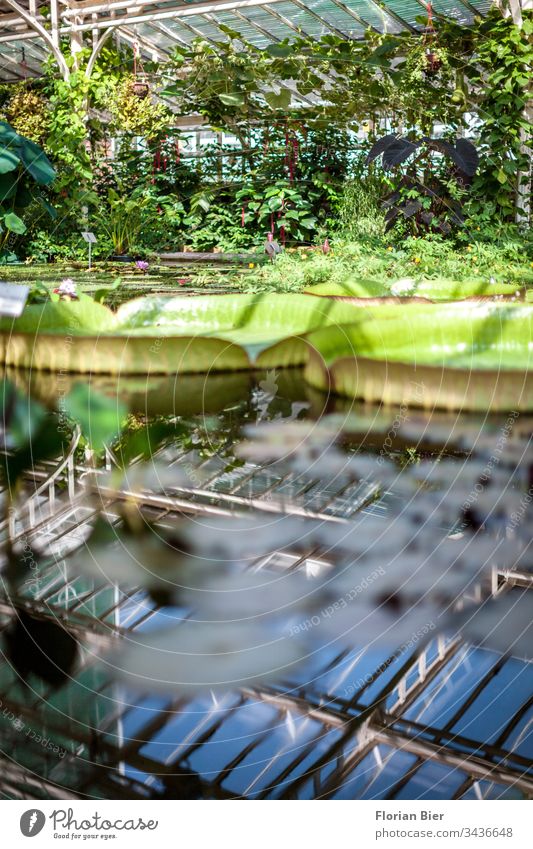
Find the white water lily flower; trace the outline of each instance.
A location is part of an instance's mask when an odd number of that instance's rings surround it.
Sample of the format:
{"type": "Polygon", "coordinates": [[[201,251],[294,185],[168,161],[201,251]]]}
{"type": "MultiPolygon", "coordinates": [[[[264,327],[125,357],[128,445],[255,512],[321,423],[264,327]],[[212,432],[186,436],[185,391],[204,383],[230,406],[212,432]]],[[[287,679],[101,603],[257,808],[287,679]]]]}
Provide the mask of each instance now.
{"type": "Polygon", "coordinates": [[[212,624],[201,623],[187,620],[175,627],[149,635],[131,634],[125,651],[114,659],[118,677],[129,686],[141,691],[191,694],[205,690],[230,690],[287,677],[305,655],[307,647],[304,640],[296,640],[276,632],[255,622],[212,624]]]}
{"type": "Polygon", "coordinates": [[[69,295],[71,296],[76,295],[76,284],[73,279],[69,278],[64,278],[57,289],[57,293],[63,295],[69,295]]]}
{"type": "Polygon", "coordinates": [[[391,293],[396,296],[408,295],[412,293],[416,286],[416,281],[411,278],[401,278],[393,283],[390,288],[391,293]]]}

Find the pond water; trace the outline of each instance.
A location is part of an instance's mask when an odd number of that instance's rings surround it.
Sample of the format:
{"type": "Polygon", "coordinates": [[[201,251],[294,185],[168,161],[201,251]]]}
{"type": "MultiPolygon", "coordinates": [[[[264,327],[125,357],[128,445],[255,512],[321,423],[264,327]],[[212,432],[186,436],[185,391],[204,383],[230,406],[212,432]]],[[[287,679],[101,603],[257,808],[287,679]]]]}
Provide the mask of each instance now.
{"type": "MultiPolygon", "coordinates": [[[[56,692],[37,680],[31,680],[31,699],[6,660],[2,666],[0,698],[14,716],[0,716],[1,742],[15,746],[17,760],[54,784],[99,798],[135,797],[358,798],[520,798],[527,794],[533,758],[533,668],[520,649],[506,656],[492,645],[458,640],[453,630],[441,632],[430,620],[403,612],[398,639],[382,637],[400,611],[380,621],[359,626],[348,645],[331,632],[316,643],[308,659],[272,682],[235,689],[211,689],[196,695],[132,686],[132,676],[120,681],[106,662],[100,662],[98,642],[90,643],[82,670],[56,692]],[[476,771],[460,763],[465,754],[475,754],[482,766],[476,771]],[[490,777],[490,765],[500,767],[499,778],[490,777]]],[[[531,421],[523,416],[489,416],[353,403],[314,391],[294,368],[287,371],[148,378],[92,377],[91,388],[126,403],[138,427],[154,419],[175,419],[183,426],[178,439],[153,446],[151,462],[188,473],[169,494],[186,496],[200,513],[221,504],[228,516],[252,498],[259,513],[272,517],[270,549],[285,532],[281,517],[294,506],[312,516],[335,520],[380,521],[385,552],[401,546],[402,526],[397,519],[409,513],[402,475],[424,477],[428,461],[442,468],[448,496],[458,482],[458,500],[482,475],[498,471],[497,485],[515,496],[527,496],[531,463],[531,421]],[[289,441],[292,424],[333,422],[339,436],[335,449],[366,472],[372,462],[383,460],[399,474],[378,487],[372,473],[353,476],[335,466],[337,453],[304,454],[314,429],[302,430],[304,460],[312,458],[308,469],[295,465],[292,444],[268,460],[274,433],[289,441]],[[238,446],[255,441],[254,428],[261,437],[244,460],[238,446]]],[[[69,562],[55,555],[42,575],[39,599],[49,611],[65,610],[84,629],[92,619],[140,640],[190,616],[190,608],[174,600],[162,605],[143,589],[120,588],[69,573],[69,562]]],[[[49,407],[56,407],[78,378],[48,373],[11,371],[6,376],[20,388],[49,407]]],[[[275,575],[305,569],[308,579],[327,574],[331,558],[308,551],[305,557],[272,555],[260,567],[275,575]]],[[[315,620],[335,620],[330,596],[327,605],[292,628],[314,638],[315,620]]],[[[434,482],[425,482],[427,513],[435,510],[434,482]]],[[[80,505],[69,516],[69,532],[88,515],[80,505]]],[[[493,515],[486,529],[501,538],[502,515],[493,515]]],[[[150,508],[162,526],[175,520],[150,508]]],[[[59,534],[64,516],[46,533],[59,534]]],[[[519,581],[506,594],[524,592],[519,581]]],[[[529,521],[521,515],[519,530],[529,521]]],[[[119,517],[115,502],[109,510],[119,517]]]]}
{"type": "Polygon", "coordinates": [[[176,267],[167,268],[150,262],[147,273],[137,270],[134,264],[123,264],[95,263],[90,270],[83,263],[31,264],[14,264],[0,268],[0,280],[32,286],[38,284],[50,289],[58,287],[63,279],[73,280],[78,290],[92,295],[99,289],[112,287],[120,279],[120,285],[107,296],[106,302],[113,307],[132,298],[152,294],[213,294],[238,291],[244,281],[251,273],[247,266],[224,263],[188,262],[176,267]]]}

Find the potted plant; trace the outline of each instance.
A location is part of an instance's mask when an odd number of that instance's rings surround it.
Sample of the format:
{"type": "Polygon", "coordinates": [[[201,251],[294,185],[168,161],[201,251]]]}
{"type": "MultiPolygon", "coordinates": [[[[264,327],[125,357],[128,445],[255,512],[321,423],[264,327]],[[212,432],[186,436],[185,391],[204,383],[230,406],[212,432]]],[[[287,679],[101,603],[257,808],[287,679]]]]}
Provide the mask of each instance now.
{"type": "Polygon", "coordinates": [[[135,78],[131,86],[132,93],[139,99],[143,99],[147,97],[149,93],[150,89],[148,82],[138,78],[135,78]]]}
{"type": "Polygon", "coordinates": [[[150,217],[149,208],[152,202],[151,197],[135,192],[128,196],[119,194],[116,190],[111,188],[108,192],[108,201],[107,208],[99,214],[99,225],[109,238],[113,246],[113,254],[110,259],[117,262],[133,262],[135,258],[131,253],[135,246],[142,228],[150,217]]]}

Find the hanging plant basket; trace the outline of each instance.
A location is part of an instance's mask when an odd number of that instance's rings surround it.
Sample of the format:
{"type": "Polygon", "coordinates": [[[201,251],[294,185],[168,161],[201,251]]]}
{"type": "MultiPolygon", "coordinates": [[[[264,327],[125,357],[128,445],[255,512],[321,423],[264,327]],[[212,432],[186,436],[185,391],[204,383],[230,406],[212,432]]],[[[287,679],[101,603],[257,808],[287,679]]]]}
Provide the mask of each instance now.
{"type": "Polygon", "coordinates": [[[426,74],[433,74],[437,73],[442,66],[442,60],[438,54],[432,51],[426,51],[426,74]]]}
{"type": "Polygon", "coordinates": [[[147,81],[135,79],[131,85],[131,89],[133,94],[140,99],[143,99],[147,97],[150,91],[150,87],[147,81]]]}

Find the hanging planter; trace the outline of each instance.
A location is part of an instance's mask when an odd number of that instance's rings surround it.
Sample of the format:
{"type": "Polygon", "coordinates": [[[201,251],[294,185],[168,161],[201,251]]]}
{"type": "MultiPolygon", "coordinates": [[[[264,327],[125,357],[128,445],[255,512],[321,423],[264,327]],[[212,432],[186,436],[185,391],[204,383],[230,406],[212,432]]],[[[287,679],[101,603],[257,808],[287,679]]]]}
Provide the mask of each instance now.
{"type": "Polygon", "coordinates": [[[426,3],[428,18],[422,39],[422,43],[424,51],[423,60],[423,72],[426,77],[430,77],[437,74],[444,64],[444,60],[446,55],[442,48],[439,47],[437,41],[437,34],[433,22],[433,12],[431,0],[426,3]]]}
{"type": "Polygon", "coordinates": [[[140,99],[145,99],[148,95],[150,91],[150,87],[148,83],[140,79],[136,78],[131,85],[131,90],[134,95],[140,99]]]}
{"type": "Polygon", "coordinates": [[[133,46],[133,81],[131,85],[131,90],[134,96],[138,97],[140,99],[145,99],[148,95],[150,91],[150,87],[146,77],[140,56],[140,50],[137,42],[135,42],[133,46]]]}
{"type": "Polygon", "coordinates": [[[426,75],[434,74],[438,72],[442,66],[442,60],[438,52],[431,50],[426,50],[426,66],[425,71],[426,75]]]}

